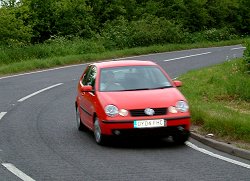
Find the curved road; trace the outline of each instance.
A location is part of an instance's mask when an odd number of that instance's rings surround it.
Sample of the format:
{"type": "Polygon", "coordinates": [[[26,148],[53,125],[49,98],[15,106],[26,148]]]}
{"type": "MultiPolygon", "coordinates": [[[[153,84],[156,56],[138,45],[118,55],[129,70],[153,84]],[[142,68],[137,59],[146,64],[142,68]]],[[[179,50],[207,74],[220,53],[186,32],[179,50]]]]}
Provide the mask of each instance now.
{"type": "MultiPolygon", "coordinates": [[[[79,132],[76,128],[74,106],[77,82],[86,64],[67,67],[20,75],[0,78],[0,180],[6,181],[25,180],[47,180],[51,181],[62,180],[76,181],[85,180],[205,180],[250,180],[250,161],[234,157],[217,151],[191,139],[186,145],[180,146],[175,145],[167,140],[113,140],[107,147],[97,146],[91,133],[79,132]]],[[[197,49],[132,57],[126,59],[153,60],[159,64],[174,78],[190,70],[219,63],[232,58],[241,57],[244,47],[239,45],[224,47],[197,49]]]]}

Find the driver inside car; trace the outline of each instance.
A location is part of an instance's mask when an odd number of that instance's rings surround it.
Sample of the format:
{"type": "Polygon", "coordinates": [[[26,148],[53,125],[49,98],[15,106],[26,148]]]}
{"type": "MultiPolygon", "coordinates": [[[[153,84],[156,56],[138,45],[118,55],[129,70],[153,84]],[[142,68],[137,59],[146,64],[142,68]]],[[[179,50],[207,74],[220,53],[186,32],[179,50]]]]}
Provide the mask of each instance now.
{"type": "Polygon", "coordinates": [[[104,73],[103,71],[100,85],[100,90],[103,91],[109,91],[120,90],[124,88],[117,82],[117,81],[113,72],[111,71],[106,72],[104,73]]]}

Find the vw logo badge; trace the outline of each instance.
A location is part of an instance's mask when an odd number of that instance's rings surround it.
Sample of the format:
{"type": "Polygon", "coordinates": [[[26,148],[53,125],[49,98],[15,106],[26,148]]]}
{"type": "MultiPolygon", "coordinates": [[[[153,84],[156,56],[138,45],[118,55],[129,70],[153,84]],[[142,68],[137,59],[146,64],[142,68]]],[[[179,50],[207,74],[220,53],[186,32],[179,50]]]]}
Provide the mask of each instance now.
{"type": "Polygon", "coordinates": [[[155,111],[154,110],[150,108],[146,108],[144,111],[145,114],[151,116],[155,114],[155,111]]]}

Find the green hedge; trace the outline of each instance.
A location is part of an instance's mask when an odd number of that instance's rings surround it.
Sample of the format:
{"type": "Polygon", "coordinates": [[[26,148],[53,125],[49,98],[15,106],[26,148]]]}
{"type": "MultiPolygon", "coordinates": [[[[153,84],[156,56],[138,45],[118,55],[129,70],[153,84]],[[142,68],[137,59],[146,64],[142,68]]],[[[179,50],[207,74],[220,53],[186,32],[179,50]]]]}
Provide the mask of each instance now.
{"type": "Polygon", "coordinates": [[[248,41],[244,44],[246,45],[246,50],[244,52],[244,58],[246,65],[246,67],[247,71],[246,69],[247,73],[249,73],[250,75],[250,41],[248,41]]]}

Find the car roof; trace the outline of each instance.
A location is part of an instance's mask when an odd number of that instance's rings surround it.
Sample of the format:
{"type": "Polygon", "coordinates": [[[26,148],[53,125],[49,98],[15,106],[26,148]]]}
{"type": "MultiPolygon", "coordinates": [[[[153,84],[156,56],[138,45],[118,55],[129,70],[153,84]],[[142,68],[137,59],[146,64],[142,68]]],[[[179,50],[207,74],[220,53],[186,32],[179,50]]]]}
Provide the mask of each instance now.
{"type": "Polygon", "coordinates": [[[158,65],[151,61],[132,60],[118,60],[116,61],[113,61],[99,62],[91,64],[94,65],[99,68],[108,68],[112,67],[127,66],[147,66],[158,65]]]}

